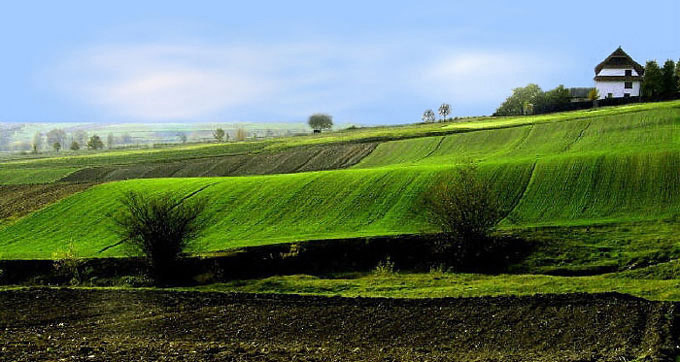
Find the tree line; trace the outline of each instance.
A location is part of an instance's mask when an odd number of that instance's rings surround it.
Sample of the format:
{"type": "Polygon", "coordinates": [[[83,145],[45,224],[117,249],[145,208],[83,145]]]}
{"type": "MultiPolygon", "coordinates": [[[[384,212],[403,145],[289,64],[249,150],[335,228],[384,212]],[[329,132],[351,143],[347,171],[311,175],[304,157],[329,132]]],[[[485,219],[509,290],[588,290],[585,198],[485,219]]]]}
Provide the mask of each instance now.
{"type": "MultiPolygon", "coordinates": [[[[544,91],[536,84],[531,83],[524,87],[519,87],[512,90],[512,94],[499,106],[494,114],[496,116],[507,116],[549,113],[564,110],[566,105],[571,102],[570,90],[561,85],[549,91],[544,91]]],[[[680,60],[676,63],[669,58],[661,68],[655,60],[646,61],[644,76],[641,85],[641,100],[648,101],[670,100],[678,97],[680,90],[680,60]]],[[[592,89],[586,97],[592,101],[597,100],[600,96],[596,89],[592,89]]]]}
{"type": "Polygon", "coordinates": [[[62,129],[53,129],[44,134],[40,132],[35,133],[30,144],[30,148],[33,153],[37,153],[49,149],[53,149],[56,153],[67,148],[74,152],[84,148],[91,150],[100,150],[106,147],[110,149],[117,144],[127,144],[132,143],[132,137],[127,133],[116,139],[113,134],[109,133],[106,138],[106,144],[98,134],[89,135],[86,131],[79,130],[69,135],[62,129]]]}

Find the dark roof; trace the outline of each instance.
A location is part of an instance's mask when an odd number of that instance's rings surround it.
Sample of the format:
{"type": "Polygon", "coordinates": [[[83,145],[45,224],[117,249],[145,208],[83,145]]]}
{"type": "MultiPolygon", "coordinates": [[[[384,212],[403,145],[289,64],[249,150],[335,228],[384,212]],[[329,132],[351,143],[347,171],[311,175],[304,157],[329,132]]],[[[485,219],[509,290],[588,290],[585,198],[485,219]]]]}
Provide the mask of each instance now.
{"type": "Polygon", "coordinates": [[[639,75],[644,75],[644,67],[638,63],[633,60],[621,47],[619,47],[602,62],[595,67],[595,72],[596,76],[603,68],[625,68],[630,67],[634,68],[639,75]]]}
{"type": "Polygon", "coordinates": [[[582,87],[578,87],[580,88],[569,88],[570,96],[573,98],[587,98],[590,91],[594,89],[595,88],[582,87]]]}
{"type": "Polygon", "coordinates": [[[643,77],[637,76],[597,76],[593,78],[596,81],[642,81],[643,77]]]}

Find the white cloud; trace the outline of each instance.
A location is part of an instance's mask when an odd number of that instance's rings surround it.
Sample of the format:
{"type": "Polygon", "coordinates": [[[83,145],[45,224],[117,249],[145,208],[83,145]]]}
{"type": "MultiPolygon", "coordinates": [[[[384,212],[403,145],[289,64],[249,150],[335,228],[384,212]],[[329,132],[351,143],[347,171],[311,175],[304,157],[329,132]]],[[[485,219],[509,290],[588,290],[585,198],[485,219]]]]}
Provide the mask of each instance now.
{"type": "Polygon", "coordinates": [[[272,91],[274,85],[266,76],[261,66],[249,58],[249,54],[227,53],[197,47],[151,46],[121,46],[99,47],[78,54],[61,66],[57,79],[60,89],[81,100],[118,115],[144,120],[173,119],[187,119],[204,116],[229,107],[251,101],[255,97],[264,95],[272,91]],[[255,66],[246,68],[247,63],[255,66]]]}
{"type": "Polygon", "coordinates": [[[65,94],[114,114],[140,120],[196,119],[237,108],[278,107],[280,113],[287,114],[315,111],[321,109],[339,109],[364,101],[352,88],[376,83],[373,70],[382,57],[381,52],[370,48],[299,44],[269,47],[263,46],[209,46],[153,45],[105,46],[92,48],[73,55],[57,68],[53,84],[65,94]]]}
{"type": "Polygon", "coordinates": [[[460,105],[467,103],[493,103],[503,99],[515,87],[531,82],[541,82],[542,75],[550,71],[546,58],[529,54],[487,51],[450,51],[446,56],[435,56],[439,52],[424,51],[432,56],[425,58],[416,56],[423,53],[423,47],[417,43],[402,42],[399,46],[317,44],[241,45],[138,44],[98,46],[73,54],[58,66],[51,68],[52,86],[70,97],[93,106],[100,112],[133,120],[209,120],[219,116],[224,120],[233,121],[245,115],[261,121],[300,119],[315,111],[361,114],[361,109],[391,108],[395,110],[405,102],[418,103],[422,100],[451,100],[460,105]]]}
{"type": "Polygon", "coordinates": [[[477,103],[501,100],[510,94],[511,89],[531,83],[542,83],[555,71],[557,62],[542,54],[495,51],[460,51],[442,57],[425,68],[422,79],[418,86],[427,93],[442,97],[455,99],[460,102],[477,103]]]}

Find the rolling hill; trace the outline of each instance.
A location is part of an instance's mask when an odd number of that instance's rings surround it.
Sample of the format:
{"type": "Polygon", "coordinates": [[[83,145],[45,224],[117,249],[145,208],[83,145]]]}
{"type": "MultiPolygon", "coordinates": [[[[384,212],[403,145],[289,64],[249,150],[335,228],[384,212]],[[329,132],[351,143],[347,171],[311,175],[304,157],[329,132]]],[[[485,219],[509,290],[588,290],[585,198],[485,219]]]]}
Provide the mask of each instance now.
{"type": "Polygon", "coordinates": [[[127,178],[146,178],[101,184],[75,194],[0,227],[0,258],[50,258],[53,252],[73,243],[81,256],[123,256],[106,216],[117,211],[116,197],[124,190],[133,189],[150,193],[169,190],[206,197],[209,202],[208,214],[215,221],[202,237],[202,252],[223,250],[246,246],[320,239],[427,232],[435,232],[420,208],[421,197],[438,177],[471,160],[478,163],[482,172],[499,192],[507,215],[501,224],[506,230],[540,226],[563,226],[629,222],[670,218],[680,213],[680,101],[528,117],[475,120],[471,122],[416,125],[405,127],[375,128],[255,143],[158,150],[146,154],[141,151],[31,160],[13,160],[0,164],[0,183],[48,182],[57,180],[106,181],[127,178]],[[257,176],[148,178],[174,176],[217,176],[198,166],[193,174],[185,163],[216,162],[215,157],[230,165],[226,157],[237,157],[246,164],[237,175],[270,174],[257,176]],[[170,174],[161,172],[149,173],[149,169],[170,169],[176,164],[181,171],[170,174]],[[350,147],[350,151],[331,152],[334,147],[350,147]],[[98,173],[91,171],[106,166],[107,172],[98,173]],[[284,166],[293,158],[295,167],[284,166]],[[228,156],[230,152],[250,155],[228,156]],[[315,162],[321,166],[303,168],[315,162]],[[117,173],[126,177],[110,177],[117,173]]]}

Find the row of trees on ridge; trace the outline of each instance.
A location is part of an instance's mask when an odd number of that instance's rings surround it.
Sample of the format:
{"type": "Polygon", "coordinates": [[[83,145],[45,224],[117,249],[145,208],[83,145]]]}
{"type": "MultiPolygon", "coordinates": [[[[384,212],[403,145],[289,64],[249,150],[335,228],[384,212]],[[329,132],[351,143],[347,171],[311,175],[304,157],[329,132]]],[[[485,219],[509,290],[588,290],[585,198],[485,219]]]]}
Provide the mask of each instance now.
{"type": "MultiPolygon", "coordinates": [[[[531,84],[513,89],[512,94],[499,106],[494,115],[503,116],[535,114],[548,113],[563,110],[564,105],[571,102],[570,90],[561,85],[545,93],[537,84],[531,84]]],[[[680,59],[677,65],[673,60],[667,60],[661,69],[656,61],[647,61],[641,88],[641,99],[648,101],[666,100],[678,97],[680,90],[680,59]]],[[[597,100],[600,96],[594,88],[588,95],[588,99],[592,101],[597,100]]]]}

